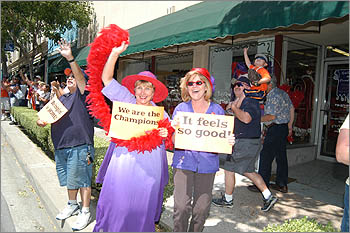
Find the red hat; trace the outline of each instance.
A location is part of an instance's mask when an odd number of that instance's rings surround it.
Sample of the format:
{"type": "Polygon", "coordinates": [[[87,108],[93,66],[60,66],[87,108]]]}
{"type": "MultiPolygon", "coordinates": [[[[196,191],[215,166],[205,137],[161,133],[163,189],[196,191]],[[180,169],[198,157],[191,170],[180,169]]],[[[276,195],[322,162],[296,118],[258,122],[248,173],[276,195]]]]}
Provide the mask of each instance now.
{"type": "Polygon", "coordinates": [[[166,86],[161,82],[157,80],[157,78],[152,72],[148,71],[144,71],[134,75],[130,75],[125,77],[122,81],[122,85],[126,87],[133,95],[135,95],[135,91],[134,90],[135,86],[135,82],[138,80],[144,80],[150,82],[154,85],[155,89],[153,98],[153,102],[157,103],[163,101],[168,95],[168,90],[166,86]]]}
{"type": "Polygon", "coordinates": [[[215,87],[213,86],[214,84],[212,83],[216,81],[215,80],[210,74],[209,71],[205,68],[192,68],[191,71],[193,71],[197,72],[201,74],[205,77],[206,77],[210,84],[212,88],[212,89],[214,93],[215,87]]]}
{"type": "Polygon", "coordinates": [[[67,76],[69,76],[72,72],[73,71],[69,68],[67,68],[64,70],[64,74],[67,76]]]}

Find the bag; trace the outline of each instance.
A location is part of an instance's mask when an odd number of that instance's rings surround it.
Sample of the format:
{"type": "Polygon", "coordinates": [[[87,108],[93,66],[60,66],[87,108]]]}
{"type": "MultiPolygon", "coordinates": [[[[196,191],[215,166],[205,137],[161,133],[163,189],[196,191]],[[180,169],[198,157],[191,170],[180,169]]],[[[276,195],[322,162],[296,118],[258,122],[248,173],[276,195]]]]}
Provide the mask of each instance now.
{"type": "Polygon", "coordinates": [[[15,93],[14,94],[17,99],[23,99],[24,97],[24,95],[21,90],[19,90],[15,93]]]}

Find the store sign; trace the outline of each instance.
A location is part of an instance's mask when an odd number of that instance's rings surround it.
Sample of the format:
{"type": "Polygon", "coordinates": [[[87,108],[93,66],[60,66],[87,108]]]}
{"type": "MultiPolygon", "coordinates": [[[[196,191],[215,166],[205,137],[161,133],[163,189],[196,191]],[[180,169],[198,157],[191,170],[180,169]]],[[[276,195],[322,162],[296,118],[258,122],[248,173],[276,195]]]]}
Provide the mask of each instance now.
{"type": "Polygon", "coordinates": [[[133,137],[138,137],[144,135],[146,131],[149,131],[158,128],[158,122],[164,118],[164,107],[150,106],[146,106],[115,101],[113,101],[113,105],[111,123],[109,132],[108,136],[120,139],[127,140],[133,137]]]}
{"type": "Polygon", "coordinates": [[[186,112],[177,112],[176,116],[179,120],[179,126],[177,126],[175,133],[175,148],[199,151],[232,154],[232,146],[228,142],[228,137],[233,134],[234,118],[233,116],[218,115],[212,114],[205,114],[186,112]]]}
{"type": "Polygon", "coordinates": [[[334,74],[333,79],[338,81],[337,89],[336,94],[336,100],[347,101],[349,100],[349,69],[338,69],[340,70],[335,70],[334,74]]]}
{"type": "Polygon", "coordinates": [[[14,52],[14,43],[11,41],[7,41],[4,46],[4,51],[14,52]]]}

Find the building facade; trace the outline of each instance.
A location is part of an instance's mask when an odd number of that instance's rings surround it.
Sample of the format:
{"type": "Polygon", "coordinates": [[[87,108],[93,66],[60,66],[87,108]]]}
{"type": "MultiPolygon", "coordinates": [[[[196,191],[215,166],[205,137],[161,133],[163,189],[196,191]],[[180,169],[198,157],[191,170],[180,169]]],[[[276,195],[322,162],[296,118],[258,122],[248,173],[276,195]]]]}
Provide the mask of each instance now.
{"type": "MultiPolygon", "coordinates": [[[[292,142],[288,146],[288,157],[290,166],[316,159],[322,159],[335,162],[335,146],[339,128],[349,111],[349,1],[328,2],[324,1],[218,1],[214,2],[184,1],[150,1],[146,2],[108,1],[94,1],[95,13],[93,23],[86,29],[77,29],[76,58],[81,66],[87,66],[86,59],[89,52],[88,46],[102,28],[112,23],[130,31],[130,47],[122,55],[118,63],[117,78],[120,80],[127,75],[137,73],[144,70],[151,70],[169,88],[169,96],[162,104],[170,114],[181,100],[178,86],[180,78],[193,67],[206,67],[216,79],[215,101],[224,106],[230,101],[231,96],[230,81],[241,72],[245,72],[243,53],[243,48],[249,46],[249,55],[252,61],[256,53],[264,53],[269,59],[269,71],[275,74],[281,87],[289,91],[297,103],[292,142]]],[[[63,72],[64,68],[53,53],[47,71],[49,78],[63,72]]]]}

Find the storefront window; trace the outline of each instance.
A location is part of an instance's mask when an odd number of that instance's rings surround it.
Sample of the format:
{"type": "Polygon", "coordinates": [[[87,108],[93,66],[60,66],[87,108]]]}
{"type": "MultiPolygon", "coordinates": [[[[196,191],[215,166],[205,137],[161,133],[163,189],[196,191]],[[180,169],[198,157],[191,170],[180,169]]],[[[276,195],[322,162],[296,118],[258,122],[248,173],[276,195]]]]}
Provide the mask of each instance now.
{"type": "Polygon", "coordinates": [[[193,60],[193,52],[188,52],[182,53],[172,55],[162,56],[156,56],[156,71],[155,73],[158,79],[166,85],[169,93],[167,98],[159,104],[157,105],[164,106],[167,113],[171,116],[175,108],[178,104],[182,102],[181,98],[180,85],[180,79],[192,68],[193,60]]]}
{"type": "Polygon", "coordinates": [[[311,143],[311,135],[314,106],[313,107],[315,92],[315,76],[317,63],[318,53],[317,47],[313,47],[310,45],[295,41],[288,40],[288,48],[286,68],[285,76],[288,83],[281,83],[281,87],[286,87],[290,88],[289,94],[295,108],[295,115],[293,131],[293,139],[289,141],[292,144],[304,144],[311,143]]]}

